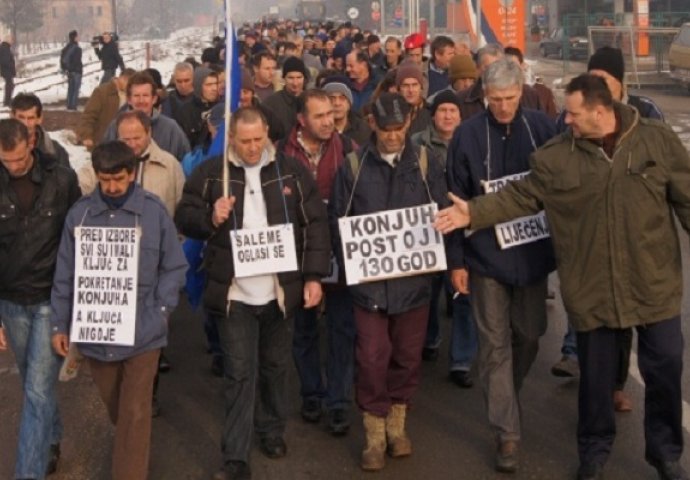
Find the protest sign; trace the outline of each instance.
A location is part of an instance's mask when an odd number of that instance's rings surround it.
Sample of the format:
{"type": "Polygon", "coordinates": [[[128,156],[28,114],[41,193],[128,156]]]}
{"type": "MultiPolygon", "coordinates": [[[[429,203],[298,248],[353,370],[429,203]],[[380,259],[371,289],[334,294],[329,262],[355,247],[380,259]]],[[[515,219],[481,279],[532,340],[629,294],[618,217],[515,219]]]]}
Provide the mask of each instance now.
{"type": "MultiPolygon", "coordinates": [[[[538,241],[550,237],[548,223],[543,210],[535,215],[520,217],[504,223],[496,224],[494,228],[497,240],[501,249],[506,249],[521,245],[538,241]]],[[[486,193],[494,193],[499,191],[512,182],[521,179],[530,173],[524,172],[518,174],[510,175],[494,180],[484,181],[483,185],[486,193]]]]}
{"type": "Polygon", "coordinates": [[[437,211],[436,204],[427,204],[403,209],[384,211],[366,215],[339,218],[339,225],[347,284],[351,285],[405,276],[417,275],[446,269],[446,259],[442,236],[431,227],[437,211]]]}
{"type": "Polygon", "coordinates": [[[298,270],[293,224],[283,224],[262,228],[234,230],[230,232],[235,276],[239,278],[298,270]]]}
{"type": "Polygon", "coordinates": [[[106,344],[130,346],[134,345],[136,324],[137,287],[140,236],[137,228],[91,227],[76,227],[75,232],[75,269],[71,337],[71,342],[106,344]]]}

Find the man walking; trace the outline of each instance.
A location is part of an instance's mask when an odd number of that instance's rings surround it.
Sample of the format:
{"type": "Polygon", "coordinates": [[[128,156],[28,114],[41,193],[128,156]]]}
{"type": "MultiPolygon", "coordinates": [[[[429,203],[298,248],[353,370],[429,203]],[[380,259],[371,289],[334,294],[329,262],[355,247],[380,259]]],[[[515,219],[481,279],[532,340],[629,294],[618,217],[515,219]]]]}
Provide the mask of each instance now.
{"type": "Polygon", "coordinates": [[[11,48],[13,39],[10,35],[0,45],[0,75],[5,81],[3,105],[7,107],[9,106],[13,95],[14,85],[14,79],[16,76],[16,69],[14,53],[11,48]]]}
{"type": "Polygon", "coordinates": [[[19,370],[24,397],[20,420],[14,479],[40,479],[56,470],[59,457],[62,426],[57,406],[55,387],[61,362],[50,346],[50,294],[61,232],[67,212],[80,195],[74,171],[29,145],[29,133],[26,127],[16,119],[2,119],[0,123],[0,244],[0,318],[19,370]]]}
{"type": "Polygon", "coordinates": [[[120,54],[117,42],[114,40],[111,32],[104,32],[101,37],[100,42],[94,48],[97,55],[101,62],[103,73],[99,84],[105,84],[113,78],[118,67],[123,71],[125,67],[123,59],[120,54]]]}

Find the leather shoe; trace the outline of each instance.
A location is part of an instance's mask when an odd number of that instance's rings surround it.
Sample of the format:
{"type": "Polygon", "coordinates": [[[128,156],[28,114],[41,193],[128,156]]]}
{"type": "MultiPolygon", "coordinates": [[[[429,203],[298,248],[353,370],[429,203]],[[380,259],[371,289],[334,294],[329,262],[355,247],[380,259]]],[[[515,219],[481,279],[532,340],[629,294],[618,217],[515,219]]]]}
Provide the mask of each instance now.
{"type": "Polygon", "coordinates": [[[496,455],[496,461],[495,468],[498,472],[507,473],[513,473],[517,471],[518,467],[518,441],[508,440],[499,443],[496,455]]]}
{"type": "Polygon", "coordinates": [[[275,459],[280,458],[285,456],[287,452],[287,447],[282,437],[265,437],[260,439],[260,448],[263,454],[269,458],[275,459]]]}
{"type": "Polygon", "coordinates": [[[46,469],[46,475],[50,475],[56,472],[59,460],[61,455],[60,443],[50,445],[49,456],[49,460],[46,469]]]}
{"type": "Polygon", "coordinates": [[[459,370],[454,370],[449,373],[449,378],[453,383],[462,388],[469,388],[473,387],[473,381],[469,371],[459,370]]]}
{"type": "Polygon", "coordinates": [[[162,351],[159,358],[158,369],[159,373],[166,373],[171,369],[171,365],[169,361],[162,351]]]}
{"type": "Polygon", "coordinates": [[[251,479],[251,473],[249,465],[245,462],[239,461],[230,461],[225,465],[224,469],[214,474],[212,478],[214,480],[247,480],[251,479]]]}
{"type": "Polygon", "coordinates": [[[335,436],[339,436],[344,435],[348,432],[350,426],[350,422],[348,418],[347,412],[343,409],[334,409],[328,412],[328,428],[331,434],[335,436]]]}
{"type": "Polygon", "coordinates": [[[428,347],[424,347],[422,351],[422,359],[423,361],[434,362],[438,359],[439,354],[439,350],[438,348],[428,347]]]}
{"type": "Polygon", "coordinates": [[[578,469],[577,476],[577,480],[603,480],[603,466],[597,463],[581,463],[578,469]]]}
{"type": "Polygon", "coordinates": [[[649,462],[657,471],[660,480],[688,480],[688,477],[686,473],[680,465],[678,461],[667,461],[653,460],[649,462]]]}
{"type": "Polygon", "coordinates": [[[300,412],[303,420],[309,423],[318,423],[320,419],[321,415],[321,404],[320,400],[316,399],[304,399],[302,405],[300,412]]]}

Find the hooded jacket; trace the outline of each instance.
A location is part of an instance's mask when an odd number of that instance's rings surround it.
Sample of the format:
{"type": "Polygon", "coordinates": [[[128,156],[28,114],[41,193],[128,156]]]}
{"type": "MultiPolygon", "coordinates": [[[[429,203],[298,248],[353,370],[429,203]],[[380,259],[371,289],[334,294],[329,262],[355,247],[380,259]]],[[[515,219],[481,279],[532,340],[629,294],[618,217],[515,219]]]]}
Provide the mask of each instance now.
{"type": "Polygon", "coordinates": [[[202,144],[206,141],[206,137],[210,135],[205,121],[202,117],[203,113],[209,110],[219,102],[211,102],[203,101],[202,94],[203,84],[210,74],[215,73],[211,69],[204,67],[198,67],[195,69],[193,82],[194,86],[194,96],[190,101],[185,103],[181,106],[176,120],[186,135],[192,149],[202,144]]]}

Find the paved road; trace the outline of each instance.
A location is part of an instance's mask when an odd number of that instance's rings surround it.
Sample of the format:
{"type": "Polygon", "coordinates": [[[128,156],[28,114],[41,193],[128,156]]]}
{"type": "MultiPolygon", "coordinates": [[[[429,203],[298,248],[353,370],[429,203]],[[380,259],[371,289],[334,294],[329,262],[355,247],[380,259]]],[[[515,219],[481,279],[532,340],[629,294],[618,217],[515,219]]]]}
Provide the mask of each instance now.
{"type": "MultiPolygon", "coordinates": [[[[255,448],[252,461],[254,478],[275,480],[348,479],[502,479],[511,477],[494,473],[492,463],[494,444],[485,416],[481,389],[460,390],[446,380],[447,357],[444,353],[437,363],[424,363],[422,384],[409,420],[409,429],[414,445],[414,455],[407,459],[391,461],[380,474],[362,474],[357,465],[363,439],[359,413],[353,412],[353,429],[345,438],[330,437],[323,426],[305,425],[298,415],[299,403],[296,373],[291,371],[290,412],[286,437],[290,454],[278,461],[265,459],[255,448]]],[[[219,441],[222,412],[222,380],[212,377],[199,314],[183,306],[174,314],[169,355],[173,370],[162,378],[160,390],[162,416],[154,421],[151,480],[206,479],[220,465],[219,441]]],[[[577,382],[553,378],[548,370],[559,357],[560,340],[566,326],[560,300],[548,302],[549,328],[543,339],[541,350],[522,392],[523,432],[521,469],[514,479],[546,480],[574,478],[577,465],[575,442],[577,382]]],[[[112,431],[87,371],[75,380],[58,386],[65,427],[62,461],[54,480],[104,480],[108,478],[112,431]]],[[[643,389],[634,367],[627,388],[634,401],[634,412],[618,415],[618,436],[607,469],[607,478],[613,480],[643,480],[656,478],[654,472],[643,460],[642,417],[643,389]]],[[[20,398],[19,381],[11,354],[0,354],[0,479],[12,478],[20,398]]],[[[644,92],[656,100],[690,149],[690,96],[680,91],[644,92]]],[[[686,286],[683,320],[687,320],[690,309],[686,286]]],[[[686,401],[690,400],[690,385],[686,374],[684,381],[686,401]]],[[[687,268],[688,252],[687,236],[683,233],[683,248],[687,268]]],[[[682,463],[690,470],[687,454],[682,463]]],[[[448,322],[444,321],[444,333],[448,333],[448,322]]]]}

